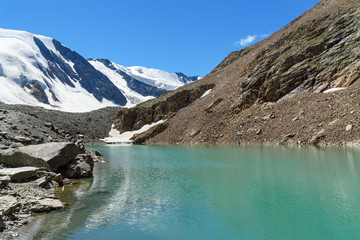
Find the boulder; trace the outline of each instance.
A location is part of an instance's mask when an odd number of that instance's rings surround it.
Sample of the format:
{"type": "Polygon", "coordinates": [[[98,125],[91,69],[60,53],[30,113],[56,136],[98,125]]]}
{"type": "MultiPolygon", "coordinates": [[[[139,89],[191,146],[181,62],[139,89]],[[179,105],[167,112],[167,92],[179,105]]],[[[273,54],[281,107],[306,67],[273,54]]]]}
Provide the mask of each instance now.
{"type": "Polygon", "coordinates": [[[48,143],[23,147],[16,149],[7,150],[0,153],[0,163],[6,164],[6,165],[18,167],[23,166],[27,166],[44,167],[49,169],[52,171],[56,171],[60,167],[65,165],[72,160],[79,154],[85,152],[77,146],[77,145],[73,143],[60,142],[51,142],[53,143],[48,143]]]}
{"type": "Polygon", "coordinates": [[[0,215],[9,215],[15,212],[16,208],[17,208],[21,205],[17,200],[15,197],[7,195],[3,196],[0,196],[0,215]]]}
{"type": "Polygon", "coordinates": [[[20,148],[20,150],[32,156],[40,158],[44,160],[49,166],[50,170],[55,171],[61,166],[65,165],[72,160],[79,154],[84,153],[76,144],[63,142],[58,143],[53,141],[53,143],[49,143],[38,145],[34,145],[26,147],[20,148]]]}
{"type": "Polygon", "coordinates": [[[50,188],[50,184],[49,184],[51,181],[51,177],[45,176],[43,177],[42,177],[36,180],[36,184],[40,187],[48,189],[50,188]]]}
{"type": "Polygon", "coordinates": [[[19,167],[17,168],[8,168],[0,169],[0,176],[8,176],[11,180],[13,182],[31,179],[32,178],[36,176],[39,169],[40,168],[34,167],[19,167]]]}
{"type": "Polygon", "coordinates": [[[64,177],[69,178],[80,178],[91,177],[94,165],[94,161],[92,157],[88,154],[79,154],[77,157],[66,165],[61,172],[64,177]]]}
{"type": "Polygon", "coordinates": [[[99,151],[95,150],[89,150],[91,151],[86,151],[86,153],[90,155],[93,158],[94,162],[103,162],[105,161],[103,156],[99,151]]]}
{"type": "Polygon", "coordinates": [[[56,182],[61,186],[62,184],[63,186],[63,179],[61,174],[60,173],[56,175],[51,179],[56,182]]]}
{"type": "Polygon", "coordinates": [[[11,181],[10,177],[8,176],[0,176],[0,185],[7,186],[11,181]]]}
{"type": "Polygon", "coordinates": [[[16,136],[11,139],[15,142],[23,143],[21,144],[27,145],[31,144],[34,139],[32,138],[21,136],[16,136]]]}
{"type": "Polygon", "coordinates": [[[0,163],[3,164],[14,167],[21,167],[28,166],[39,167],[43,167],[48,169],[50,168],[48,164],[43,159],[36,157],[30,155],[20,150],[24,147],[20,148],[14,149],[9,149],[4,151],[0,151],[0,163]]]}

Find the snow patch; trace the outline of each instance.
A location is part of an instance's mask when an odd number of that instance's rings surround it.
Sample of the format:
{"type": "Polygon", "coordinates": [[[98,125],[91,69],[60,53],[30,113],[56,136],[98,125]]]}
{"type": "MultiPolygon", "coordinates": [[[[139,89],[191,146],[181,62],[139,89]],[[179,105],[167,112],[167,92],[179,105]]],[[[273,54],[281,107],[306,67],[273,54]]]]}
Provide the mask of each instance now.
{"type": "Polygon", "coordinates": [[[152,127],[165,122],[164,120],[160,120],[158,121],[150,124],[144,125],[141,129],[133,131],[128,131],[121,134],[120,133],[117,129],[114,128],[114,125],[112,125],[112,127],[109,133],[109,137],[103,139],[99,139],[107,143],[111,144],[120,143],[131,144],[132,142],[131,138],[136,134],[142,133],[148,130],[152,127]]]}
{"type": "Polygon", "coordinates": [[[344,87],[341,87],[337,88],[331,88],[324,91],[323,93],[328,93],[338,91],[345,89],[344,87]]]}
{"type": "Polygon", "coordinates": [[[208,93],[209,95],[212,89],[208,89],[210,90],[205,91],[201,97],[199,98],[202,98],[208,95],[208,93]]]}

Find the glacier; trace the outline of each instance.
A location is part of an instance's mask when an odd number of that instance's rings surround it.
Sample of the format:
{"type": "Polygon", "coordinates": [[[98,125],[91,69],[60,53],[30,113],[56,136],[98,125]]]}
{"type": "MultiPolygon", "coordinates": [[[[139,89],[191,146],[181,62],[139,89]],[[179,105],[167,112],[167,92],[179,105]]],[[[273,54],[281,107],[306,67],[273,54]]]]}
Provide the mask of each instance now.
{"type": "Polygon", "coordinates": [[[3,29],[0,28],[0,102],[8,104],[23,104],[70,112],[85,112],[109,106],[131,107],[188,83],[196,80],[201,77],[188,77],[181,73],[171,73],[161,70],[137,66],[131,67],[122,66],[105,59],[85,59],[79,54],[52,38],[23,31],[3,29]]]}

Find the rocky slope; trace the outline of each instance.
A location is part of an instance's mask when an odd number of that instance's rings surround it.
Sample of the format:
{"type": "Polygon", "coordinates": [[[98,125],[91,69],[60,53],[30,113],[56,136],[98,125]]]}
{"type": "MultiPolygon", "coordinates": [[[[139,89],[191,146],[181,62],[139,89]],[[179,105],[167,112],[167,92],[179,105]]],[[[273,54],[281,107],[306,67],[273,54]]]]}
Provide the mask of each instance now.
{"type": "Polygon", "coordinates": [[[71,113],[45,109],[41,107],[28,106],[24,105],[14,105],[0,104],[0,148],[3,149],[18,147],[23,145],[40,144],[40,143],[70,141],[75,142],[79,141],[87,143],[98,143],[100,138],[107,137],[110,130],[112,121],[121,108],[117,107],[110,107],[83,113],[71,113]]]}
{"type": "Polygon", "coordinates": [[[141,104],[131,111],[120,112],[114,123],[120,132],[139,127],[150,120],[155,121],[160,118],[167,119],[159,131],[149,131],[147,136],[141,136],[137,142],[157,143],[194,142],[237,143],[255,142],[316,144],[353,142],[360,139],[359,120],[360,37],[360,2],[356,0],[323,0],[282,29],[266,39],[245,49],[232,53],[209,74],[201,80],[168,93],[161,97],[141,104]],[[179,96],[184,92],[191,92],[205,86],[203,90],[212,88],[210,93],[202,97],[200,93],[194,95],[190,102],[179,96]],[[162,106],[177,106],[169,109],[162,106]]]}

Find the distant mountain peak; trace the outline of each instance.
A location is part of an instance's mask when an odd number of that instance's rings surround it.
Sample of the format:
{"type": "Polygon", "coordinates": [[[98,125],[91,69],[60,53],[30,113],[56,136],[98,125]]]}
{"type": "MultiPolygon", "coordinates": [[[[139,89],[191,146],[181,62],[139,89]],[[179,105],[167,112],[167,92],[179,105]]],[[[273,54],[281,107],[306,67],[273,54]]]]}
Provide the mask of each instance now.
{"type": "Polygon", "coordinates": [[[143,72],[141,73],[134,71],[135,68],[127,68],[116,64],[106,59],[84,59],[81,55],[65,46],[55,39],[22,31],[0,29],[0,102],[12,104],[24,104],[75,112],[84,112],[108,106],[120,106],[131,107],[141,102],[160,95],[182,85],[193,80],[189,79],[184,80],[175,74],[171,74],[160,70],[135,67],[143,72]]]}

